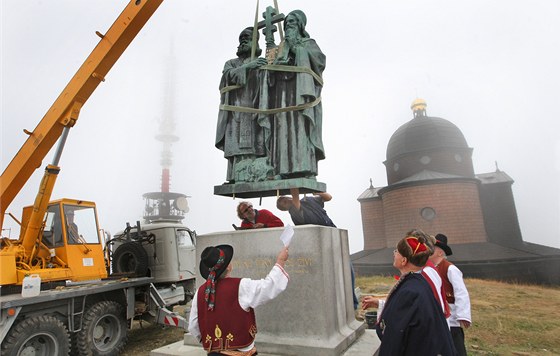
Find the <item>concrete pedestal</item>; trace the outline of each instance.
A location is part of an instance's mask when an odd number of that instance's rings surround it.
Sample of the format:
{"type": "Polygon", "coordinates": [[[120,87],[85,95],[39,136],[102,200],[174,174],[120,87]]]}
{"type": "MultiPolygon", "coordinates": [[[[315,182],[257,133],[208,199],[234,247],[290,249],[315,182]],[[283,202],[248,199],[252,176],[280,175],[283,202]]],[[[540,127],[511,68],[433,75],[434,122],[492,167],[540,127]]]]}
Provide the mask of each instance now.
{"type": "MultiPolygon", "coordinates": [[[[259,353],[283,355],[341,355],[364,331],[366,325],[355,320],[353,305],[349,251],[347,231],[341,229],[311,225],[294,227],[294,235],[290,248],[290,255],[285,267],[290,276],[290,281],[287,288],[278,298],[256,309],[258,332],[256,342],[259,353]]],[[[271,228],[267,229],[244,230],[210,234],[198,236],[197,245],[197,267],[200,255],[205,247],[226,244],[234,245],[233,272],[234,277],[264,278],[275,263],[277,254],[283,246],[279,238],[284,228],[271,228]]],[[[204,281],[199,277],[196,285],[201,285],[204,281]]]]}

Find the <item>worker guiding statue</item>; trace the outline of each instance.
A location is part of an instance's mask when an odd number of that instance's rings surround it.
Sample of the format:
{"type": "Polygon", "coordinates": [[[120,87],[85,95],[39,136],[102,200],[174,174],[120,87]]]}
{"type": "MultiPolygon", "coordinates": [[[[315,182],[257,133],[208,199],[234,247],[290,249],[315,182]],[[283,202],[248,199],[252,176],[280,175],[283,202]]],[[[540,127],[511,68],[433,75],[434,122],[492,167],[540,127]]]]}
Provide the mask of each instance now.
{"type": "Polygon", "coordinates": [[[235,196],[256,197],[250,191],[259,192],[260,196],[277,194],[281,189],[309,187],[309,191],[325,191],[324,184],[315,182],[318,171],[318,161],[325,158],[322,140],[322,105],[321,101],[322,73],[325,68],[326,57],[306,30],[307,18],[302,10],[293,10],[285,16],[269,6],[263,14],[264,20],[255,19],[255,24],[240,31],[237,57],[225,63],[220,84],[220,105],[216,135],[215,146],[223,151],[228,163],[226,178],[227,182],[215,188],[215,194],[235,196]],[[265,57],[261,57],[259,42],[261,29],[266,43],[265,57]],[[280,36],[279,46],[275,44],[275,32],[280,36]],[[282,181],[295,182],[282,185],[282,181]]]}

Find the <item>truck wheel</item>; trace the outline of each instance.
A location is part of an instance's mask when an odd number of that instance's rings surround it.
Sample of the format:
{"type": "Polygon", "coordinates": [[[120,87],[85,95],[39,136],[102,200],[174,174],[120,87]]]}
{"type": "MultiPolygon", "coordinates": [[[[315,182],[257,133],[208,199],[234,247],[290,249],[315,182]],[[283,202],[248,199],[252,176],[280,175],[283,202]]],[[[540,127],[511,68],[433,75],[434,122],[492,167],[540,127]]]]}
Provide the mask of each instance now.
{"type": "Polygon", "coordinates": [[[7,335],[3,344],[1,354],[7,356],[33,355],[40,356],[63,355],[68,355],[70,350],[70,338],[66,326],[59,320],[52,316],[44,315],[24,319],[17,324],[12,329],[7,335]]]}
{"type": "Polygon", "coordinates": [[[90,355],[97,356],[102,355],[106,356],[111,355],[119,355],[127,341],[127,324],[123,309],[119,303],[112,301],[104,301],[93,305],[86,312],[83,318],[82,330],[77,333],[76,338],[77,353],[81,355],[90,355]]]}
{"type": "Polygon", "coordinates": [[[112,268],[114,273],[134,273],[135,276],[141,277],[146,276],[148,269],[148,254],[140,244],[132,242],[127,242],[118,247],[112,257],[112,268]]]}

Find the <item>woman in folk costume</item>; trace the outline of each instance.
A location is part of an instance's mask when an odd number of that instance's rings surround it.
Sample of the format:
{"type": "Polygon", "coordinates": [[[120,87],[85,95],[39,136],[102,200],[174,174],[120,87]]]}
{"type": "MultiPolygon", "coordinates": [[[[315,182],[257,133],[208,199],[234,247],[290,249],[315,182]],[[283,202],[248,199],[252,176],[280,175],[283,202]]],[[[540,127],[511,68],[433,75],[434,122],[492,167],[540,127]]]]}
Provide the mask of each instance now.
{"type": "MultiPolygon", "coordinates": [[[[426,241],[426,245],[430,250],[431,255],[421,272],[430,286],[436,300],[440,303],[445,316],[449,323],[449,317],[451,313],[449,305],[446,300],[446,294],[442,279],[431,260],[432,257],[435,250],[435,238],[418,229],[413,229],[406,233],[406,237],[424,237],[426,241]]],[[[380,316],[382,312],[386,299],[379,299],[373,296],[365,296],[362,300],[362,309],[365,310],[369,308],[378,308],[378,316],[380,316]]]]}
{"type": "Polygon", "coordinates": [[[275,265],[266,277],[260,280],[252,280],[248,278],[233,278],[229,276],[232,270],[231,262],[234,251],[231,245],[219,245],[205,248],[201,254],[200,269],[201,276],[207,280],[196,292],[192,301],[188,330],[199,341],[210,356],[229,355],[248,356],[258,354],[254,343],[257,330],[254,308],[276,298],[287,286],[289,277],[284,269],[284,265],[288,258],[288,247],[283,248],[279,253],[275,265]]]}
{"type": "Polygon", "coordinates": [[[377,325],[376,330],[381,342],[378,355],[441,355],[445,356],[456,355],[448,325],[441,307],[434,297],[432,289],[421,272],[431,253],[424,236],[407,236],[400,240],[394,252],[393,266],[399,270],[400,274],[399,280],[389,293],[377,325]]]}

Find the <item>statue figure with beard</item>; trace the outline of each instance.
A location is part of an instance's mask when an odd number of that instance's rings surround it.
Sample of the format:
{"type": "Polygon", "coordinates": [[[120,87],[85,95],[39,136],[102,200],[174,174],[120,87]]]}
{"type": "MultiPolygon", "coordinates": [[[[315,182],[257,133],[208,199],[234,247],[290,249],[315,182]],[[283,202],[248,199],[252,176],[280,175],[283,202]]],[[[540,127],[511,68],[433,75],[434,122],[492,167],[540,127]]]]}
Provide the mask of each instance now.
{"type": "Polygon", "coordinates": [[[305,29],[307,22],[306,15],[300,10],[294,10],[287,15],[284,21],[285,38],[273,65],[265,67],[267,71],[266,85],[262,86],[261,91],[259,124],[265,128],[265,145],[270,150],[269,157],[270,163],[274,168],[275,179],[303,178],[315,179],[318,173],[318,161],[325,158],[322,140],[322,106],[321,101],[322,73],[325,68],[326,58],[315,41],[310,36],[305,29]]]}
{"type": "Polygon", "coordinates": [[[239,44],[236,58],[227,61],[224,66],[220,86],[221,100],[216,133],[215,146],[224,152],[224,156],[228,160],[227,177],[228,183],[264,181],[272,174],[271,168],[267,163],[263,129],[258,123],[256,111],[259,107],[260,88],[262,81],[262,72],[257,69],[266,64],[266,59],[260,57],[261,51],[258,45],[258,41],[255,41],[256,47],[254,53],[257,58],[252,58],[252,50],[253,28],[249,27],[242,31],[239,37],[239,44]]]}

